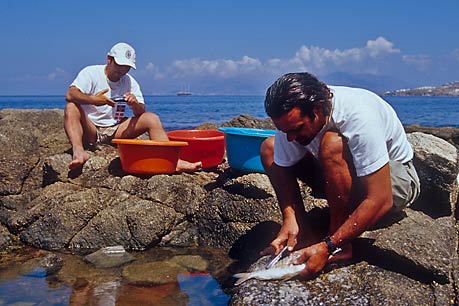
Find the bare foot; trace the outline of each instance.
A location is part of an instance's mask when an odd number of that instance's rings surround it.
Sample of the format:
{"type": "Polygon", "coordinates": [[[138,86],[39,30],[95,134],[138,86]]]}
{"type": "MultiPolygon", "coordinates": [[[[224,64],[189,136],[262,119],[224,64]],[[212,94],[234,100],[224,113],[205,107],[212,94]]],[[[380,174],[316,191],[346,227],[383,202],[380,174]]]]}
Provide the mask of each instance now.
{"type": "Polygon", "coordinates": [[[202,162],[197,162],[193,163],[183,160],[179,159],[176,167],[176,171],[179,172],[194,172],[202,168],[202,162]]]}
{"type": "Polygon", "coordinates": [[[75,150],[73,155],[73,159],[68,166],[68,167],[70,170],[74,170],[83,166],[85,162],[89,159],[89,155],[86,151],[82,150],[75,150]]]}
{"type": "Polygon", "coordinates": [[[328,260],[328,263],[333,263],[341,261],[344,261],[352,259],[353,255],[352,246],[349,242],[349,244],[342,246],[342,251],[338,253],[334,256],[330,256],[328,260]]]}

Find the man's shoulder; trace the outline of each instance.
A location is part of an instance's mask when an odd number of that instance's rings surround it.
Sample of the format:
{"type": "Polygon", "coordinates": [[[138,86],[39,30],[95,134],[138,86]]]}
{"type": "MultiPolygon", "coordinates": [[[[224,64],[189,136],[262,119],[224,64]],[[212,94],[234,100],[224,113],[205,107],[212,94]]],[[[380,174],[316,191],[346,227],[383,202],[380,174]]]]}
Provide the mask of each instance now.
{"type": "Polygon", "coordinates": [[[121,79],[125,84],[130,84],[131,87],[133,83],[134,84],[136,85],[134,86],[138,86],[140,87],[139,83],[137,81],[133,76],[128,73],[129,74],[124,75],[121,79]]]}
{"type": "Polygon", "coordinates": [[[105,65],[90,65],[85,67],[80,71],[92,72],[99,71],[104,71],[105,65]]]}
{"type": "Polygon", "coordinates": [[[327,87],[329,87],[332,92],[332,93],[340,95],[376,95],[375,93],[367,89],[363,88],[356,87],[340,86],[330,85],[327,87]]]}

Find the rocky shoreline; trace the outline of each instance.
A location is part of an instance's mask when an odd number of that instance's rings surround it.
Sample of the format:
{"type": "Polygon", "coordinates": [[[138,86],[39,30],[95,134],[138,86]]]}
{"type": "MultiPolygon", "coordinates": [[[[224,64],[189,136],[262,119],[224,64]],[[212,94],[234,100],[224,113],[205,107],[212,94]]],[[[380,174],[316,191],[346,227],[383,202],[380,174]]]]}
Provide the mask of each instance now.
{"type": "MultiPolygon", "coordinates": [[[[158,246],[213,246],[223,249],[234,259],[254,269],[258,262],[258,251],[265,247],[277,232],[281,219],[274,193],[266,175],[239,173],[225,163],[214,169],[190,174],[158,175],[142,177],[128,175],[122,171],[116,149],[107,145],[92,153],[80,176],[68,177],[67,165],[71,158],[71,151],[63,129],[63,110],[17,110],[5,109],[0,111],[0,204],[0,250],[7,252],[12,245],[28,245],[47,250],[73,250],[96,249],[111,245],[120,245],[129,250],[146,250],[158,246]]],[[[252,280],[230,290],[232,305],[323,305],[337,304],[368,305],[385,305],[397,303],[403,305],[446,305],[457,303],[458,266],[457,204],[458,186],[458,129],[433,129],[426,127],[412,126],[405,128],[415,151],[415,160],[422,186],[421,198],[401,214],[398,219],[386,220],[386,225],[365,233],[352,244],[357,253],[355,260],[345,265],[331,267],[315,279],[265,282],[252,280]]],[[[318,217],[317,228],[322,228],[327,219],[327,204],[325,200],[312,197],[306,185],[301,188],[310,214],[318,217]]],[[[273,128],[270,120],[241,115],[222,125],[259,128],[273,128]]],[[[199,128],[214,128],[216,124],[208,123],[199,128]]]]}
{"type": "Polygon", "coordinates": [[[383,96],[442,96],[459,97],[459,81],[454,81],[443,85],[435,87],[431,86],[422,87],[409,89],[401,89],[393,91],[383,93],[383,96]]]}

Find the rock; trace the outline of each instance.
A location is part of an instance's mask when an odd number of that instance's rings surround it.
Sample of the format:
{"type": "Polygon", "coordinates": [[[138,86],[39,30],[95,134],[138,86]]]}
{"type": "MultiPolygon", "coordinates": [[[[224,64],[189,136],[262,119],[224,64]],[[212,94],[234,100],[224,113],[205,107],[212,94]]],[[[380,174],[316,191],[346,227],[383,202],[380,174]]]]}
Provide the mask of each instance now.
{"type": "Polygon", "coordinates": [[[15,236],[14,236],[9,232],[7,228],[0,224],[0,250],[6,249],[8,247],[14,244],[14,242],[15,236]]]}
{"type": "Polygon", "coordinates": [[[170,261],[182,266],[185,268],[189,271],[207,271],[208,269],[209,263],[205,259],[200,256],[196,255],[178,255],[171,258],[170,261]]]}
{"type": "Polygon", "coordinates": [[[271,119],[270,118],[262,119],[251,116],[246,114],[244,114],[235,117],[229,121],[222,124],[221,126],[224,127],[233,127],[248,128],[267,129],[271,129],[271,130],[275,129],[275,127],[271,119]]]}
{"type": "Polygon", "coordinates": [[[84,259],[94,265],[98,268],[109,268],[121,266],[124,264],[134,261],[136,259],[132,255],[126,252],[123,246],[112,246],[108,247],[104,247],[90,254],[85,256],[84,259]]]}
{"type": "Polygon", "coordinates": [[[36,259],[32,259],[28,261],[21,266],[22,271],[22,275],[30,277],[34,277],[43,278],[57,273],[63,267],[64,263],[63,259],[59,256],[55,254],[49,254],[44,257],[36,259]]]}
{"type": "Polygon", "coordinates": [[[274,197],[275,193],[273,188],[267,176],[262,174],[256,173],[251,173],[232,179],[228,179],[223,185],[224,189],[231,193],[243,195],[244,197],[251,198],[258,198],[262,199],[265,198],[274,197]]]}
{"type": "Polygon", "coordinates": [[[167,261],[158,261],[156,262],[142,263],[136,262],[125,267],[122,273],[123,277],[129,282],[137,284],[152,285],[159,285],[169,283],[177,283],[177,275],[188,271],[185,268],[178,264],[173,262],[167,261]]]}
{"type": "Polygon", "coordinates": [[[421,190],[420,199],[414,203],[413,207],[417,207],[432,215],[449,215],[455,211],[455,205],[457,201],[458,189],[458,184],[457,179],[459,166],[457,149],[449,143],[432,135],[416,132],[407,135],[409,141],[413,147],[415,155],[413,162],[417,170],[421,183],[421,190]]]}
{"type": "Polygon", "coordinates": [[[406,274],[411,273],[413,277],[430,282],[434,281],[438,283],[445,284],[451,282],[450,276],[450,272],[453,268],[452,264],[456,255],[454,245],[455,237],[454,224],[451,217],[446,217],[433,219],[421,212],[405,209],[407,216],[399,221],[387,227],[365,232],[358,240],[366,240],[368,244],[363,248],[363,241],[357,241],[361,253],[365,253],[367,260],[382,266],[386,263],[391,262],[393,266],[392,270],[406,274]]]}
{"type": "Polygon", "coordinates": [[[23,128],[19,129],[3,125],[0,125],[0,163],[3,167],[0,167],[0,196],[18,194],[22,192],[23,184],[29,174],[39,161],[40,156],[39,151],[39,143],[37,138],[32,135],[29,131],[23,128]]]}
{"type": "Polygon", "coordinates": [[[355,265],[338,268],[320,275],[315,279],[304,281],[297,280],[281,281],[269,281],[249,280],[239,286],[237,292],[233,295],[229,305],[332,305],[393,305],[396,300],[398,305],[412,305],[413,300],[418,305],[434,305],[434,289],[426,285],[402,275],[361,262],[355,265]]]}
{"type": "Polygon", "coordinates": [[[407,134],[408,133],[419,132],[432,135],[447,141],[448,142],[454,145],[455,145],[457,149],[459,146],[459,128],[445,127],[437,128],[422,126],[415,124],[414,125],[406,126],[404,127],[407,134]]]}

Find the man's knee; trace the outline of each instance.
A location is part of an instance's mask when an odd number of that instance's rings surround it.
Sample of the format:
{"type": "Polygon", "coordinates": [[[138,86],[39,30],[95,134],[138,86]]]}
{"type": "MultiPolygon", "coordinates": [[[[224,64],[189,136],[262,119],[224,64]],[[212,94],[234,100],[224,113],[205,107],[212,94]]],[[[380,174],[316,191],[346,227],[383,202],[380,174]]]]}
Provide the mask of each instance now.
{"type": "Polygon", "coordinates": [[[270,137],[263,141],[263,142],[260,147],[260,155],[263,165],[271,165],[274,159],[274,137],[270,137]]]}
{"type": "Polygon", "coordinates": [[[139,120],[142,121],[147,122],[147,124],[151,127],[162,127],[161,120],[160,122],[160,118],[157,114],[150,112],[145,112],[140,115],[139,120]]]}
{"type": "Polygon", "coordinates": [[[67,102],[64,109],[64,113],[66,117],[73,115],[80,115],[81,109],[76,103],[71,102],[67,102]]]}

